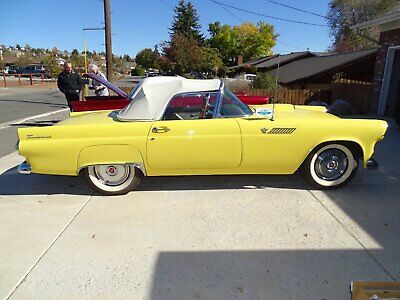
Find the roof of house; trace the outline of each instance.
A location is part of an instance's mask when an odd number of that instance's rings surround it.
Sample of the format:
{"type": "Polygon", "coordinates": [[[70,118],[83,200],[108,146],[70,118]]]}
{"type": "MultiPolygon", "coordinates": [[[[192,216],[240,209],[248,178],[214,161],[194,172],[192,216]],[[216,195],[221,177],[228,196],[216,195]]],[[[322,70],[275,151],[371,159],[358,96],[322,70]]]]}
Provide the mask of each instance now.
{"type": "Polygon", "coordinates": [[[129,95],[132,100],[129,105],[124,108],[118,115],[118,119],[123,120],[157,120],[161,119],[163,113],[170,99],[176,94],[192,92],[213,91],[217,91],[222,87],[221,80],[217,79],[208,79],[204,80],[188,79],[181,77],[150,77],[142,80],[129,95]]]}
{"type": "Polygon", "coordinates": [[[329,55],[315,56],[308,57],[294,61],[280,67],[278,72],[277,68],[270,71],[268,73],[274,76],[278,76],[278,81],[281,83],[290,83],[309,78],[316,76],[325,72],[330,71],[376,55],[377,49],[369,49],[355,52],[343,53],[333,53],[329,55]]]}
{"type": "Polygon", "coordinates": [[[275,55],[266,56],[259,58],[248,61],[241,65],[235,67],[247,66],[249,65],[253,66],[255,65],[271,59],[279,55],[277,54],[273,54],[275,55]]]}
{"type": "Polygon", "coordinates": [[[253,66],[258,68],[259,69],[270,69],[276,67],[274,66],[282,65],[286,64],[292,61],[300,59],[306,57],[315,56],[315,54],[314,53],[307,51],[303,51],[305,52],[295,52],[287,54],[281,55],[276,55],[267,60],[258,63],[253,65],[253,66]]]}
{"type": "Polygon", "coordinates": [[[259,69],[271,69],[275,67],[279,64],[279,65],[283,65],[292,61],[304,58],[304,57],[315,56],[326,55],[326,53],[322,53],[306,51],[300,52],[293,52],[286,54],[276,54],[248,61],[240,65],[234,66],[229,68],[232,70],[238,69],[244,67],[255,67],[259,69]]]}

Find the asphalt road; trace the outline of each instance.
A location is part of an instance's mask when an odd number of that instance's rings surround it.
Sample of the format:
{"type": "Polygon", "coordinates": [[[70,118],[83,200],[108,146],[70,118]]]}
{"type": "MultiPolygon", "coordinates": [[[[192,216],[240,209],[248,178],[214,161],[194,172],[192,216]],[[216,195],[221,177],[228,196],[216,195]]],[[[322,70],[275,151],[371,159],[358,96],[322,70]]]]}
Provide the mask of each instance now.
{"type": "MultiPolygon", "coordinates": [[[[17,123],[23,119],[48,113],[61,110],[67,108],[66,101],[63,95],[56,89],[22,88],[0,88],[0,157],[8,154],[15,150],[15,145],[17,137],[17,123]]],[[[40,119],[51,119],[64,117],[65,116],[53,115],[39,118],[40,119]]],[[[30,120],[35,122],[37,118],[30,120]]]]}
{"type": "Polygon", "coordinates": [[[122,87],[131,87],[133,88],[140,80],[144,78],[145,77],[139,76],[124,76],[124,77],[118,80],[112,82],[117,86],[122,87]]]}
{"type": "Polygon", "coordinates": [[[59,110],[66,107],[66,101],[63,95],[56,89],[23,88],[0,88],[0,124],[11,121],[52,111],[59,110]]]}

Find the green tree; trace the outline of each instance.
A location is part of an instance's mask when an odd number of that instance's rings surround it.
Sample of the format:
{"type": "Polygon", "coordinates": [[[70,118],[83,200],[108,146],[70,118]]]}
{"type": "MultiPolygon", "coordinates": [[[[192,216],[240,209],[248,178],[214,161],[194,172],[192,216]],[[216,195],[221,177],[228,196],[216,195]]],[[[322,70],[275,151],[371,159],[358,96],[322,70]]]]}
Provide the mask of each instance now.
{"type": "Polygon", "coordinates": [[[41,62],[45,67],[46,71],[49,73],[52,78],[56,78],[58,75],[62,70],[62,68],[57,65],[57,60],[55,55],[51,55],[43,58],[41,62]]]}
{"type": "Polygon", "coordinates": [[[174,35],[178,34],[190,39],[193,39],[199,43],[203,42],[204,38],[200,31],[201,27],[199,23],[199,18],[196,10],[190,1],[186,4],[184,0],[180,0],[176,7],[174,9],[174,15],[172,25],[170,29],[171,40],[174,35]]]}
{"type": "Polygon", "coordinates": [[[244,23],[238,26],[232,27],[228,25],[222,25],[218,22],[209,25],[209,32],[211,36],[208,42],[211,47],[218,49],[223,61],[227,65],[233,65],[237,63],[237,59],[239,55],[243,56],[244,61],[272,54],[272,48],[275,44],[277,36],[272,25],[265,23],[261,21],[256,25],[252,23],[244,23]]]}
{"type": "Polygon", "coordinates": [[[155,63],[159,55],[158,54],[158,53],[149,48],[144,48],[146,49],[141,50],[136,56],[135,60],[137,64],[147,69],[150,68],[154,68],[155,63]]]}
{"type": "Polygon", "coordinates": [[[223,63],[221,58],[217,49],[208,47],[201,47],[201,59],[202,59],[200,67],[202,71],[206,72],[210,72],[211,70],[215,75],[218,71],[218,69],[222,67],[223,63]]]}
{"type": "MultiPolygon", "coordinates": [[[[396,4],[397,0],[331,0],[327,16],[330,27],[330,34],[332,42],[331,48],[336,51],[342,52],[358,50],[375,46],[373,42],[361,37],[354,32],[350,27],[359,23],[370,20],[383,15],[389,12],[394,11],[397,6],[396,4]]],[[[362,33],[375,39],[378,39],[378,32],[374,29],[368,28],[370,29],[364,29],[362,33]]]]}
{"type": "Polygon", "coordinates": [[[77,49],[73,49],[71,53],[71,56],[78,56],[79,55],[79,51],[77,49]]]}
{"type": "Polygon", "coordinates": [[[72,64],[74,69],[84,72],[85,68],[85,61],[83,56],[81,55],[80,54],[77,49],[74,49],[72,52],[70,57],[69,60],[72,64]]]}
{"type": "Polygon", "coordinates": [[[131,61],[131,59],[129,55],[125,54],[124,53],[123,60],[124,61],[131,61]]]}

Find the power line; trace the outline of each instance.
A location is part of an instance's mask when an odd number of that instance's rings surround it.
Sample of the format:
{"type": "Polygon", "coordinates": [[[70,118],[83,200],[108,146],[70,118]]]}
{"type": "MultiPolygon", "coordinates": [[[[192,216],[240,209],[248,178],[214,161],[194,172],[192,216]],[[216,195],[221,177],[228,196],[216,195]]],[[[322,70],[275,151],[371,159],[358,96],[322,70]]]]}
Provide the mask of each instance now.
{"type": "Polygon", "coordinates": [[[327,25],[323,24],[312,23],[294,20],[277,17],[272,16],[259,13],[252,11],[246,9],[240,8],[233,6],[214,0],[209,0],[219,5],[240,11],[256,15],[264,17],[281,21],[289,22],[299,24],[315,26],[322,27],[327,27],[327,25]]]}
{"type": "Polygon", "coordinates": [[[223,9],[228,13],[233,16],[233,17],[237,19],[243,23],[247,22],[246,21],[235,14],[233,13],[224,6],[222,4],[214,2],[215,1],[211,1],[213,2],[217,4],[217,5],[223,9]]]}
{"type": "Polygon", "coordinates": [[[290,9],[302,12],[308,14],[320,17],[326,19],[327,19],[327,17],[313,12],[308,11],[285,4],[276,1],[268,0],[264,0],[270,3],[272,3],[276,5],[282,6],[290,9]]]}
{"type": "Polygon", "coordinates": [[[277,44],[279,44],[292,48],[305,51],[305,48],[297,46],[292,45],[281,41],[282,40],[276,40],[277,44]]]}

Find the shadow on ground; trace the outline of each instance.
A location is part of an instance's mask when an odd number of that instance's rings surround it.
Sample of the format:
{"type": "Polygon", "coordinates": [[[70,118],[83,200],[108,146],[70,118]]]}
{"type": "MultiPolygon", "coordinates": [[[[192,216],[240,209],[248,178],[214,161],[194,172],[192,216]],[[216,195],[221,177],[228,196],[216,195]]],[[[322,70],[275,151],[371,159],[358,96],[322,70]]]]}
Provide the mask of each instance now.
{"type": "MultiPolygon", "coordinates": [[[[234,175],[230,176],[187,176],[165,177],[152,177],[144,178],[136,191],[165,191],[188,190],[206,190],[229,189],[259,189],[272,188],[299,189],[307,189],[308,187],[298,175],[284,176],[252,175],[234,175]]],[[[91,195],[93,192],[87,185],[83,176],[76,177],[68,176],[55,176],[31,174],[32,175],[22,175],[17,172],[17,167],[9,170],[0,176],[0,195],[24,195],[47,194],[91,195]]]]}
{"type": "Polygon", "coordinates": [[[361,250],[328,250],[324,251],[312,250],[272,250],[270,251],[242,251],[190,252],[161,252],[158,256],[155,267],[149,298],[153,300],[176,299],[334,299],[350,299],[350,284],[352,280],[371,281],[391,281],[390,277],[381,269],[373,264],[366,253],[361,250]]]}

